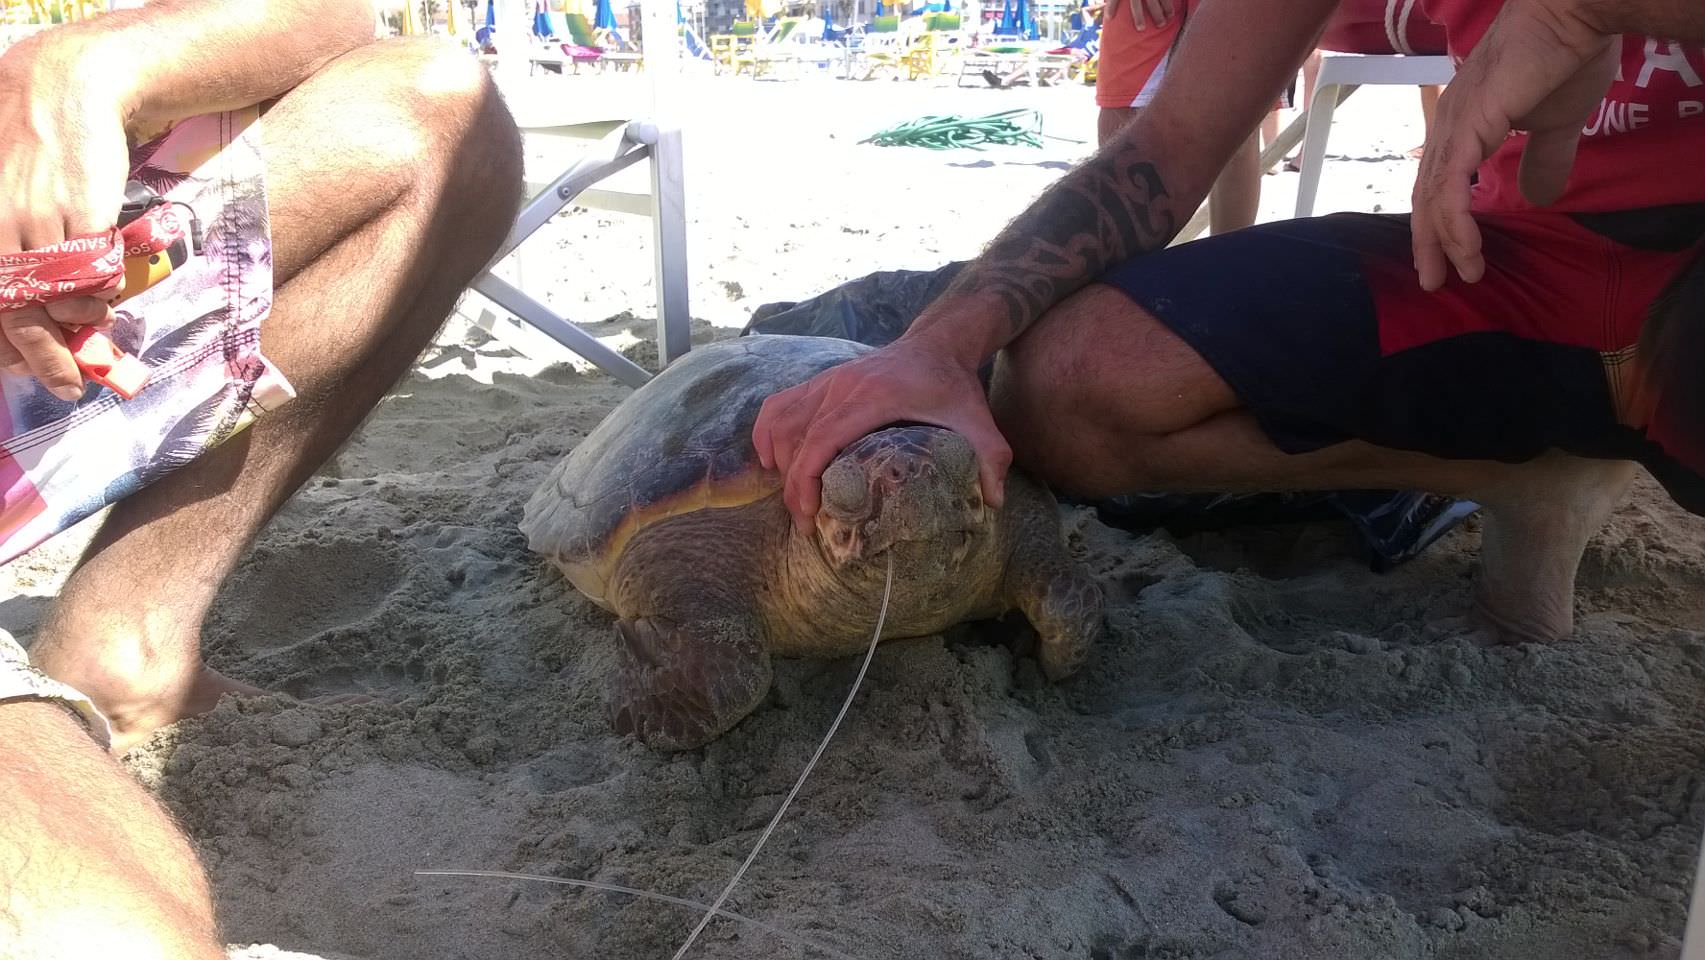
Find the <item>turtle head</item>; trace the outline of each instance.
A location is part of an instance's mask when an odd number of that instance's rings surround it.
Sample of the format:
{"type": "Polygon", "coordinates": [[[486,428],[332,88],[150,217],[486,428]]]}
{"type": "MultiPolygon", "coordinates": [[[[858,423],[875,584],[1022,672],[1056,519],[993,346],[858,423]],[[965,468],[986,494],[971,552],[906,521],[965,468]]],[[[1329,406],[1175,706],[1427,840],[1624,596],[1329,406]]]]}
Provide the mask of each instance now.
{"type": "Polygon", "coordinates": [[[816,522],[820,542],[829,561],[838,567],[872,560],[893,549],[902,576],[910,564],[939,570],[962,560],[973,537],[993,525],[993,512],[984,506],[973,449],[962,435],[940,427],[912,425],[887,428],[865,436],[840,452],[822,475],[822,503],[816,522]]]}

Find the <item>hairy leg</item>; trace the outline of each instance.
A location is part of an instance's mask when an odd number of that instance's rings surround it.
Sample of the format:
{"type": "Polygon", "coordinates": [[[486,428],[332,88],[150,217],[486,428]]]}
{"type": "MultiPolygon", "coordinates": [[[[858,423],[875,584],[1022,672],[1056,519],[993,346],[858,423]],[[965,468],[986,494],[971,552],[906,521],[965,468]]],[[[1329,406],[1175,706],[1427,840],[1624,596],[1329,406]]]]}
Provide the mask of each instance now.
{"type": "Polygon", "coordinates": [[[1485,616],[1505,633],[1532,639],[1553,639],[1571,631],[1574,575],[1584,546],[1619,501],[1633,472],[1630,464],[1552,454],[1524,464],[1450,460],[1351,441],[1306,454],[1287,454],[1275,447],[1224,380],[1176,335],[1116,289],[1093,285],[1051,312],[999,357],[991,397],[995,413],[1020,465],[1061,491],[1090,496],[1140,491],[1190,492],[1347,489],[1417,489],[1475,499],[1487,507],[1478,602],[1485,616]]]}
{"type": "Polygon", "coordinates": [[[6,798],[6,815],[0,819],[0,939],[6,956],[30,960],[82,960],[101,956],[131,960],[215,960],[226,955],[218,941],[207,882],[189,846],[154,800],[92,741],[81,725],[56,705],[37,701],[0,702],[0,795],[6,798]]]}
{"type": "Polygon", "coordinates": [[[280,100],[262,121],[274,242],[276,302],[262,329],[262,348],[298,389],[298,397],[228,444],[118,505],[68,584],[33,648],[37,665],[89,695],[113,721],[115,751],[121,752],[160,726],[211,708],[223,693],[253,690],[205,668],[200,657],[200,626],[220,585],[272,514],[339,447],[390,387],[402,377],[504,237],[517,204],[521,176],[517,132],[479,64],[452,48],[417,41],[386,41],[350,53],[280,100]]]}

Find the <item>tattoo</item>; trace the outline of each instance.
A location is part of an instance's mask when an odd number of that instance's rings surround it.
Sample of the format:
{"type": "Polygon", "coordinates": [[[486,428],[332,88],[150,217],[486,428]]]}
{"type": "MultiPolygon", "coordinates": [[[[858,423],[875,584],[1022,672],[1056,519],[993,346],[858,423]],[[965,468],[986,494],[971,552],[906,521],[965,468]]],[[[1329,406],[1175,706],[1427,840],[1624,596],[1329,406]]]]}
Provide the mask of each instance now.
{"type": "Polygon", "coordinates": [[[1018,336],[1050,308],[1097,278],[1109,267],[1131,257],[1163,248],[1179,230],[1177,212],[1153,162],[1143,159],[1141,146],[1126,142],[1103,151],[1050,189],[1036,204],[1009,225],[980,258],[961,272],[945,294],[994,294],[1005,304],[1009,339],[1018,336]]]}

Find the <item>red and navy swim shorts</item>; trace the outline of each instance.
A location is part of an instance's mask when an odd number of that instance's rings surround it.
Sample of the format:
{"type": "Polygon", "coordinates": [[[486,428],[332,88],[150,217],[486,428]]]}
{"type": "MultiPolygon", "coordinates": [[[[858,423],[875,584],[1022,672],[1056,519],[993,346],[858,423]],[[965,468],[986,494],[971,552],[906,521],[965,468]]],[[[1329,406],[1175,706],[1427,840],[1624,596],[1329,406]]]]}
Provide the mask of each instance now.
{"type": "Polygon", "coordinates": [[[1649,468],[1683,507],[1705,514],[1705,370],[1705,206],[1692,205],[1616,214],[1477,214],[1487,268],[1483,280],[1470,285],[1455,278],[1439,292],[1422,291],[1413,268],[1407,216],[1343,214],[1273,223],[1188,243],[1120,265],[1104,277],[1181,337],[1231,386],[1280,450],[1301,454],[1353,439],[1442,457],[1521,462],[1555,449],[1583,456],[1637,460],[1649,468]],[[1684,335],[1656,338],[1648,324],[1673,324],[1684,335]],[[1676,373],[1658,383],[1657,369],[1676,373]]]}

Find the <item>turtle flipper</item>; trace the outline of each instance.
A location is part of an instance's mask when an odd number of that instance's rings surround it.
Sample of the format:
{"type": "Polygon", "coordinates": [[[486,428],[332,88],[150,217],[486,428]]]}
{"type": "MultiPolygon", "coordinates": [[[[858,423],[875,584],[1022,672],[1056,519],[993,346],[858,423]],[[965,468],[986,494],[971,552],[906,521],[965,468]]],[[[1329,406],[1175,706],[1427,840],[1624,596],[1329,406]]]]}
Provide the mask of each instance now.
{"type": "Polygon", "coordinates": [[[619,665],[611,681],[607,701],[612,723],[619,734],[634,734],[653,749],[682,750],[700,747],[733,726],[762,701],[770,686],[772,671],[769,653],[761,645],[755,626],[741,618],[723,618],[682,623],[661,616],[619,620],[617,624],[619,665]]]}
{"type": "Polygon", "coordinates": [[[1007,533],[1014,548],[1008,564],[1006,591],[1009,604],[1021,610],[1039,635],[1038,658],[1048,679],[1057,681],[1074,673],[1085,661],[1104,630],[1104,597],[1098,585],[1071,559],[1060,530],[1057,508],[1039,485],[1009,481],[1007,514],[1009,526],[1007,533]]]}
{"type": "Polygon", "coordinates": [[[1039,635],[1038,658],[1047,678],[1057,681],[1071,675],[1086,661],[1093,646],[1102,633],[1104,620],[1104,598],[1097,584],[1082,572],[1070,566],[1047,573],[1036,571],[1021,584],[1015,600],[1039,635]]]}

